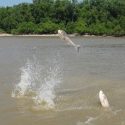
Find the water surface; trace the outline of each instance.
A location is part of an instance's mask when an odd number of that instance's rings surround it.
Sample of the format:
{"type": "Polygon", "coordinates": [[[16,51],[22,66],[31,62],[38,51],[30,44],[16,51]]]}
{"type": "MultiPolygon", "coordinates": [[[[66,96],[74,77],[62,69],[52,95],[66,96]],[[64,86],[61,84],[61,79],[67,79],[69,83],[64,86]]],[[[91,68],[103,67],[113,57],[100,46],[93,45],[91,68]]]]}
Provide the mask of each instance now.
{"type": "Polygon", "coordinates": [[[125,125],[125,99],[124,101],[125,93],[125,38],[99,37],[85,38],[81,37],[75,38],[71,38],[74,42],[81,45],[80,53],[77,53],[73,47],[67,46],[65,42],[57,38],[26,37],[1,37],[0,40],[0,109],[0,124],[3,125],[70,125],[115,125],[125,125]],[[98,98],[98,92],[102,89],[108,97],[111,108],[112,109],[108,110],[104,109],[100,106],[98,98]]]}

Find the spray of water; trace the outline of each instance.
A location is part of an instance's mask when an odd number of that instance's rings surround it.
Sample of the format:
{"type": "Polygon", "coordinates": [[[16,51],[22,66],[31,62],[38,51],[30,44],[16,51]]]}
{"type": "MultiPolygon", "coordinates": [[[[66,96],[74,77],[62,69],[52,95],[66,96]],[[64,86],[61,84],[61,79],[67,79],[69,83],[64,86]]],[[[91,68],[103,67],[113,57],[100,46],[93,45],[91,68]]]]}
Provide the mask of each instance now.
{"type": "Polygon", "coordinates": [[[48,109],[49,108],[55,108],[55,105],[54,100],[56,96],[55,91],[56,86],[60,84],[58,83],[61,83],[62,79],[60,70],[60,66],[56,64],[54,64],[54,66],[49,68],[47,72],[46,76],[43,80],[43,84],[41,84],[41,86],[39,90],[38,89],[37,94],[35,98],[34,99],[34,100],[37,105],[41,104],[45,107],[44,108],[48,109]]]}
{"type": "Polygon", "coordinates": [[[62,78],[62,73],[61,66],[56,59],[49,64],[47,64],[47,67],[45,66],[40,65],[40,64],[36,58],[33,58],[33,60],[27,60],[27,62],[24,67],[21,68],[21,76],[20,81],[19,83],[15,85],[14,90],[12,93],[12,97],[18,98],[29,97],[32,99],[36,106],[41,106],[46,109],[55,108],[55,105],[54,100],[56,97],[55,90],[56,86],[58,86],[60,82],[61,84],[62,78]]]}

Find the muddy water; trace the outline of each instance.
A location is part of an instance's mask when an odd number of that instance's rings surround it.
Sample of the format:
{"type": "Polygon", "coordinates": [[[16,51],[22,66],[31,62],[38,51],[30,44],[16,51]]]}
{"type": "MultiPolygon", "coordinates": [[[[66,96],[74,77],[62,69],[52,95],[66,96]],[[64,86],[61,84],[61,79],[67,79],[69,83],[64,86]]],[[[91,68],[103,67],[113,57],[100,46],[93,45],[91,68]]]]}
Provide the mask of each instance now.
{"type": "Polygon", "coordinates": [[[1,37],[0,40],[0,124],[3,125],[72,125],[117,125],[125,125],[125,65],[125,38],[113,38],[109,37],[105,38],[102,37],[98,38],[95,37],[91,38],[72,38],[73,41],[81,45],[80,53],[77,53],[73,47],[67,46],[65,42],[57,38],[24,37],[1,37]],[[103,109],[100,105],[98,98],[98,93],[101,89],[104,91],[108,98],[110,105],[110,109],[103,109]]]}

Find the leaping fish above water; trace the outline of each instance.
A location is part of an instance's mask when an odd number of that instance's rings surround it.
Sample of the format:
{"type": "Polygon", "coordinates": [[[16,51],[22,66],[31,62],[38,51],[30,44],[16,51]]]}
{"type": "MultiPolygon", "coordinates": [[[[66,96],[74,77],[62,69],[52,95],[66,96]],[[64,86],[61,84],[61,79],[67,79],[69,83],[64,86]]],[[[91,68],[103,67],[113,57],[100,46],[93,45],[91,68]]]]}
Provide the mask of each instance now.
{"type": "Polygon", "coordinates": [[[99,93],[99,99],[102,106],[102,107],[107,108],[109,108],[109,104],[108,100],[106,96],[102,90],[100,90],[99,93]]]}
{"type": "Polygon", "coordinates": [[[77,51],[78,52],[79,52],[80,46],[80,45],[75,44],[68,36],[66,32],[62,30],[58,30],[58,34],[60,38],[68,42],[68,44],[74,46],[77,51]]]}

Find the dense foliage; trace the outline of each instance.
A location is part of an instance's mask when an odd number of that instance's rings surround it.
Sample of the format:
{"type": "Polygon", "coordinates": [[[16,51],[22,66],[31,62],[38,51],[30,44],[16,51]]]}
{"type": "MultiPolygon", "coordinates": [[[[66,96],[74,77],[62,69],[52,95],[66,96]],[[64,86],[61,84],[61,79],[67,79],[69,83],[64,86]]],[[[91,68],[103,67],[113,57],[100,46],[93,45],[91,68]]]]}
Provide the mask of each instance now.
{"type": "Polygon", "coordinates": [[[90,34],[101,35],[105,34],[106,35],[114,35],[118,36],[125,35],[125,0],[83,0],[83,2],[79,2],[76,0],[33,0],[33,3],[30,4],[24,3],[11,7],[1,7],[0,10],[0,31],[9,33],[18,34],[41,34],[56,33],[58,28],[59,29],[63,29],[67,31],[69,33],[90,34]]]}

